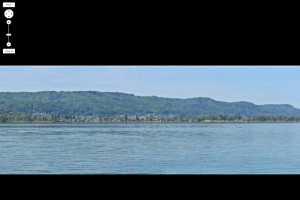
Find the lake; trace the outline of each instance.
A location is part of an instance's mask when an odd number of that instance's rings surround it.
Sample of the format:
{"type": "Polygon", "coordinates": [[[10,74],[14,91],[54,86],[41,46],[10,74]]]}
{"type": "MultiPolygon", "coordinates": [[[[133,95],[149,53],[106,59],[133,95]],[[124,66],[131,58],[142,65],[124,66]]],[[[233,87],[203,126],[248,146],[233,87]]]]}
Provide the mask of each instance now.
{"type": "Polygon", "coordinates": [[[300,123],[139,123],[135,124],[131,123],[30,123],[0,124],[0,174],[261,174],[282,174],[300,174],[300,123]]]}

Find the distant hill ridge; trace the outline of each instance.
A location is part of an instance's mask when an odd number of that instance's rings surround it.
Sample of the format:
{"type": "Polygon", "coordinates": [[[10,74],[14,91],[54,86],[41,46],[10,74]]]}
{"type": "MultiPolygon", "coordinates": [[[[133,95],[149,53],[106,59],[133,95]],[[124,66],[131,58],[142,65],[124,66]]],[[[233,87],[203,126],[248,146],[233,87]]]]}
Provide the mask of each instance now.
{"type": "Polygon", "coordinates": [[[300,110],[288,104],[276,104],[256,105],[250,102],[240,101],[242,102],[227,102],[217,101],[210,98],[202,97],[182,99],[176,98],[167,98],[152,96],[136,96],[132,94],[113,92],[83,91],[71,91],[73,92],[63,91],[59,92],[53,91],[44,91],[40,92],[0,92],[0,109],[10,109],[18,112],[35,113],[51,113],[72,114],[89,116],[87,115],[112,115],[127,114],[132,115],[137,114],[176,115],[197,115],[202,114],[206,115],[223,113],[225,114],[246,115],[250,116],[258,114],[268,114],[277,115],[281,114],[290,115],[300,115],[300,110]]]}

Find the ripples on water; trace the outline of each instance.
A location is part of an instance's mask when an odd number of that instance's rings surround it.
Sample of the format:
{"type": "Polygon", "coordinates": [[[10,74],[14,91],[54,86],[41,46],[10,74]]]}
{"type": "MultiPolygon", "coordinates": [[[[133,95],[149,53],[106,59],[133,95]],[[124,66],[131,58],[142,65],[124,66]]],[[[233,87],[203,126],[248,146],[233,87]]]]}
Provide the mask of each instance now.
{"type": "Polygon", "coordinates": [[[172,173],[181,174],[206,173],[210,174],[263,173],[300,173],[300,123],[294,123],[179,123],[140,123],[136,124],[94,123],[76,123],[72,124],[0,124],[0,173],[24,174],[28,173],[81,174],[90,173],[94,174],[103,173],[158,174],[172,173]]]}

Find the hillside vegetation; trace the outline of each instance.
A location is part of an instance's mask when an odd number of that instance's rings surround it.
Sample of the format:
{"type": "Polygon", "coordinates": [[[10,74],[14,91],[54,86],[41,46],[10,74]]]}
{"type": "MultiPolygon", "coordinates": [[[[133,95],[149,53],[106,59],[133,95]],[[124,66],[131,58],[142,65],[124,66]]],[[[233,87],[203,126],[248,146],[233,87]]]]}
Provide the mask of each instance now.
{"type": "Polygon", "coordinates": [[[171,115],[182,115],[182,116],[203,114],[205,115],[222,113],[228,115],[230,114],[242,116],[252,116],[260,114],[265,114],[278,115],[282,114],[300,116],[300,109],[294,108],[293,106],[286,104],[274,105],[276,104],[262,105],[258,105],[248,102],[233,102],[231,103],[214,100],[210,98],[203,97],[183,99],[171,98],[164,98],[153,96],[137,96],[130,94],[111,92],[82,91],[66,92],[43,91],[45,92],[0,92],[0,109],[11,110],[18,112],[31,113],[45,113],[49,114],[54,113],[88,116],[96,115],[109,116],[124,114],[133,115],[137,113],[141,115],[148,114],[152,114],[164,116],[171,115]]]}

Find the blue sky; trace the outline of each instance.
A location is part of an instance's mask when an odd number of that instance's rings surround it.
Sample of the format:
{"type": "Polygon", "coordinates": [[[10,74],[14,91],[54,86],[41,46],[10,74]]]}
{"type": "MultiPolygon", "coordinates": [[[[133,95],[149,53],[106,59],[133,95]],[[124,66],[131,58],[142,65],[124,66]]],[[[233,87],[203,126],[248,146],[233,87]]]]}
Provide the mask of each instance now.
{"type": "Polygon", "coordinates": [[[300,109],[300,66],[0,66],[0,92],[9,91],[13,92],[20,91],[76,91],[80,90],[84,91],[91,90],[97,91],[120,92],[129,93],[141,96],[153,96],[179,98],[204,97],[209,97],[221,101],[233,102],[238,101],[248,101],[257,104],[290,104],[300,109]]]}

